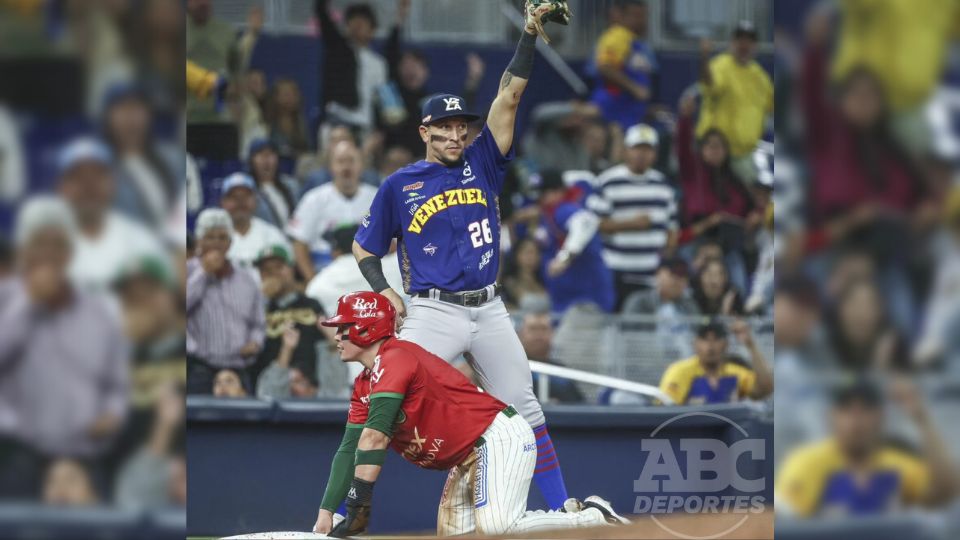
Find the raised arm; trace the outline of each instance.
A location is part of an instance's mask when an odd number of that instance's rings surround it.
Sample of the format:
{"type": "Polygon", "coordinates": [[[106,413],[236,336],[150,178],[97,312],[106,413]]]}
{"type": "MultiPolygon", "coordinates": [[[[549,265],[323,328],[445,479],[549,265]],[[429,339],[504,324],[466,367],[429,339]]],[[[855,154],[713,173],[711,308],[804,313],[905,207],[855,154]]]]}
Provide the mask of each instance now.
{"type": "Polygon", "coordinates": [[[522,94],[526,87],[532,70],[535,50],[536,32],[528,23],[519,42],[514,56],[503,75],[499,86],[498,93],[490,108],[487,121],[487,125],[497,144],[502,155],[507,155],[513,142],[516,115],[522,94]]]}

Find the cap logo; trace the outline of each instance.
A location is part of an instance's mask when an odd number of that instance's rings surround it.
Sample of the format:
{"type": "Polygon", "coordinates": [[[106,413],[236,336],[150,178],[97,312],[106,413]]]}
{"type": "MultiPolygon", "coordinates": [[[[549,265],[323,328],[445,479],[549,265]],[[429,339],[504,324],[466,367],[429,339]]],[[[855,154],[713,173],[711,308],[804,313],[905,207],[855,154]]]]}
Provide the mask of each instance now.
{"type": "Polygon", "coordinates": [[[377,300],[373,299],[369,301],[365,301],[361,298],[357,298],[353,304],[354,316],[361,319],[368,318],[373,318],[377,316],[377,300]]]}
{"type": "Polygon", "coordinates": [[[460,98],[456,97],[452,97],[448,98],[443,98],[446,105],[446,111],[462,110],[460,102],[460,98]]]}

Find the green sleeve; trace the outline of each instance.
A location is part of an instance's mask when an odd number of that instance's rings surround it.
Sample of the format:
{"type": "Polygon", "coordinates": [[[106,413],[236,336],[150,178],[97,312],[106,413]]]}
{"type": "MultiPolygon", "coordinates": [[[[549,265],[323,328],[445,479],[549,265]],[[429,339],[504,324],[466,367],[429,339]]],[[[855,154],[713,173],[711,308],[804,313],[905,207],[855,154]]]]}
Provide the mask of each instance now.
{"type": "Polygon", "coordinates": [[[389,437],[392,437],[395,425],[404,396],[398,393],[380,393],[371,395],[370,406],[367,419],[364,427],[376,430],[384,434],[389,437]]]}
{"type": "Polygon", "coordinates": [[[354,476],[354,466],[355,454],[362,431],[364,425],[348,423],[341,443],[333,459],[331,470],[322,501],[321,508],[333,513],[344,499],[354,476]]]}

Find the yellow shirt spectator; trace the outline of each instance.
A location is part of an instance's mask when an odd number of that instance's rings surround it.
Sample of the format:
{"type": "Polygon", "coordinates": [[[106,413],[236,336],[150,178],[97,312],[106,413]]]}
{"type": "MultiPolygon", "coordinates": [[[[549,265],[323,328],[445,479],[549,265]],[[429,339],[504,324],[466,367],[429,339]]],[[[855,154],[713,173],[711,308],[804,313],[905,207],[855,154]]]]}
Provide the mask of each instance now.
{"type": "Polygon", "coordinates": [[[719,376],[712,385],[697,356],[675,362],[668,367],[661,379],[660,389],[678,404],[692,405],[735,402],[751,395],[754,388],[756,377],[752,370],[731,362],[724,362],[720,369],[719,376]]]}
{"type": "Polygon", "coordinates": [[[873,515],[886,513],[904,504],[917,504],[923,502],[930,490],[930,471],[927,465],[915,457],[893,448],[884,448],[875,453],[865,474],[855,474],[850,470],[842,453],[833,438],[795,450],[790,454],[776,476],[775,496],[778,506],[783,505],[787,512],[802,517],[837,515],[873,515]]]}
{"type": "Polygon", "coordinates": [[[923,104],[941,78],[950,36],[955,35],[960,20],[957,0],[841,0],[840,5],[842,19],[832,75],[840,79],[854,67],[864,66],[876,73],[884,85],[891,107],[897,111],[923,104]]]}
{"type": "Polygon", "coordinates": [[[714,57],[709,64],[711,79],[711,85],[700,84],[703,98],[696,134],[700,137],[711,128],[717,128],[727,137],[733,158],[745,156],[754,150],[763,133],[765,116],[773,112],[773,86],[768,74],[757,62],[751,61],[745,65],[740,65],[730,53],[723,53],[714,57]]]}

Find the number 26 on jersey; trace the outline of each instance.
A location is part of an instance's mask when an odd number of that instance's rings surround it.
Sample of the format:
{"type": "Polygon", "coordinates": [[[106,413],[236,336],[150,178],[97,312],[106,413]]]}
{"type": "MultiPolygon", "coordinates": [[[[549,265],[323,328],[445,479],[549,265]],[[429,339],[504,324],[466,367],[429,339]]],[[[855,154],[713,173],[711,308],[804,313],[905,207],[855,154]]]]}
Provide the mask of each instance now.
{"type": "Polygon", "coordinates": [[[473,247],[477,248],[481,247],[485,244],[489,244],[493,242],[493,236],[488,219],[484,219],[481,221],[476,221],[469,224],[468,229],[473,247]]]}

